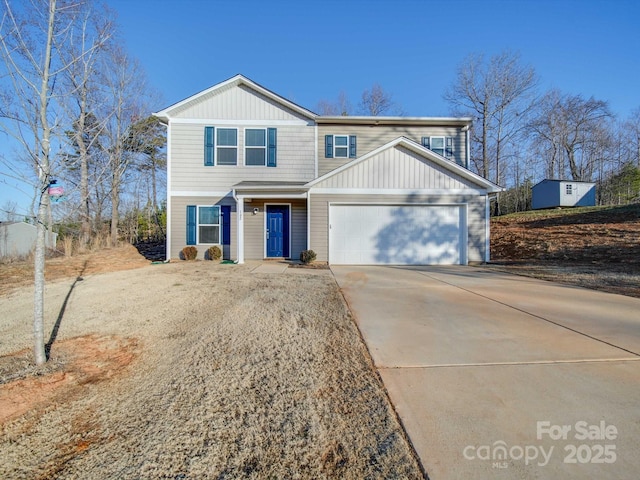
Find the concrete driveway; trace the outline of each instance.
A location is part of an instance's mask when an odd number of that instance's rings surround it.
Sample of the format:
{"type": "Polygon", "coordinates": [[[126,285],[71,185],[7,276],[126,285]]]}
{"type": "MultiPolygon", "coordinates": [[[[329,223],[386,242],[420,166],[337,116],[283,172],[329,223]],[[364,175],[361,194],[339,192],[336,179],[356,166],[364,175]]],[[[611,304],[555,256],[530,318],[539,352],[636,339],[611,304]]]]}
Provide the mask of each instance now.
{"type": "Polygon", "coordinates": [[[640,299],[621,296],[494,272],[480,267],[339,267],[331,267],[336,279],[342,289],[403,424],[431,479],[586,479],[638,479],[640,461],[640,299]]]}

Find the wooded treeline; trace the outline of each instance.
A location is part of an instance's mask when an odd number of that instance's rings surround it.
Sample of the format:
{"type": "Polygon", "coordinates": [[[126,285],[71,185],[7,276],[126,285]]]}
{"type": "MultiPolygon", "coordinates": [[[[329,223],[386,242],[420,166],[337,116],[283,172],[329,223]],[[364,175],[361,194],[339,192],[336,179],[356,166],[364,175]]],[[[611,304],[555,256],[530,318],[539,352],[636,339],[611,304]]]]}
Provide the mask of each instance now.
{"type": "Polygon", "coordinates": [[[621,204],[640,201],[640,106],[634,110],[628,118],[616,118],[606,100],[558,90],[541,91],[539,78],[533,67],[522,62],[518,54],[507,51],[489,58],[479,54],[470,55],[462,61],[457,70],[455,80],[443,96],[452,107],[452,115],[471,116],[474,120],[472,130],[471,169],[508,190],[499,196],[492,213],[501,214],[531,209],[531,186],[546,178],[596,182],[597,200],[600,205],[621,204]]]}
{"type": "MultiPolygon", "coordinates": [[[[458,65],[454,80],[443,96],[451,108],[451,116],[472,117],[470,169],[507,189],[494,204],[493,214],[502,214],[531,209],[531,187],[544,178],[596,182],[598,204],[621,204],[640,201],[640,106],[627,118],[616,118],[606,100],[558,90],[541,91],[539,78],[532,66],[525,64],[517,53],[506,51],[489,58],[482,54],[470,54],[458,65]]],[[[318,113],[326,115],[402,115],[402,109],[393,102],[392,95],[376,83],[371,90],[365,90],[356,110],[343,91],[335,101],[321,100],[317,106],[318,113]]]]}
{"type": "Polygon", "coordinates": [[[47,229],[60,229],[62,236],[74,236],[78,248],[84,248],[97,239],[114,246],[119,240],[136,241],[143,238],[164,236],[165,140],[165,127],[148,114],[161,102],[154,90],[148,85],[145,73],[135,58],[129,55],[118,32],[114,14],[107,5],[93,1],[63,0],[31,0],[17,4],[4,0],[0,29],[3,65],[1,79],[0,128],[14,140],[16,148],[1,158],[6,174],[33,187],[33,202],[26,216],[45,223],[47,229]],[[48,186],[53,182],[65,189],[62,199],[47,198],[48,186]],[[37,212],[43,202],[46,212],[41,219],[37,212]]]}

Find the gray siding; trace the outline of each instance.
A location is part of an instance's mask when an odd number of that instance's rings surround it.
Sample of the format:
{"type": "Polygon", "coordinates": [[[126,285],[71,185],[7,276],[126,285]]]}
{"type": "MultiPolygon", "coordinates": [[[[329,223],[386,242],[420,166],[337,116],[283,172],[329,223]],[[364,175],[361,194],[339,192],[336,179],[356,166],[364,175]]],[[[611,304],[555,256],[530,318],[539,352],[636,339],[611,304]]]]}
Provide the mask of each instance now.
{"type": "MultiPolygon", "coordinates": [[[[237,258],[237,221],[235,200],[230,197],[171,197],[171,221],[170,225],[171,235],[169,250],[171,259],[178,259],[181,251],[186,245],[186,234],[187,224],[186,213],[188,205],[198,205],[202,206],[215,205],[231,205],[231,246],[224,249],[223,254],[225,259],[233,259],[237,258]]],[[[198,252],[198,258],[202,259],[209,245],[196,245],[198,252]]]]}
{"type": "Polygon", "coordinates": [[[454,189],[479,188],[473,183],[430,161],[401,146],[385,150],[322,181],[315,185],[314,188],[349,188],[414,189],[454,189]]]}
{"type": "Polygon", "coordinates": [[[318,159],[319,177],[352,160],[343,158],[325,158],[325,135],[357,135],[357,157],[361,157],[367,153],[401,136],[406,137],[420,144],[423,136],[449,136],[454,137],[453,153],[455,162],[464,166],[466,142],[466,134],[458,127],[437,127],[419,126],[385,125],[376,126],[366,125],[332,125],[320,124],[318,128],[318,159]]]}
{"type": "MultiPolygon", "coordinates": [[[[311,181],[315,174],[315,128],[306,126],[277,126],[277,167],[266,167],[244,166],[244,129],[253,127],[246,125],[224,125],[224,128],[238,128],[238,164],[234,166],[204,166],[204,125],[186,124],[171,124],[171,191],[229,191],[233,185],[243,181],[311,181]]],[[[256,124],[253,128],[261,128],[265,126],[256,124]]],[[[210,125],[217,126],[213,120],[210,125]]]]}
{"type": "Polygon", "coordinates": [[[468,238],[468,261],[472,263],[477,262],[484,262],[486,247],[486,195],[424,195],[418,194],[396,195],[376,195],[342,194],[338,195],[324,194],[315,194],[311,193],[310,197],[311,233],[311,241],[310,248],[316,252],[318,261],[328,261],[329,237],[329,205],[333,203],[372,204],[468,204],[467,218],[468,238]]]}
{"type": "Polygon", "coordinates": [[[177,118],[196,119],[211,119],[244,120],[248,119],[259,120],[272,120],[287,121],[296,120],[309,123],[309,119],[290,110],[244,85],[230,85],[223,89],[219,89],[188,102],[171,114],[177,118]]]}

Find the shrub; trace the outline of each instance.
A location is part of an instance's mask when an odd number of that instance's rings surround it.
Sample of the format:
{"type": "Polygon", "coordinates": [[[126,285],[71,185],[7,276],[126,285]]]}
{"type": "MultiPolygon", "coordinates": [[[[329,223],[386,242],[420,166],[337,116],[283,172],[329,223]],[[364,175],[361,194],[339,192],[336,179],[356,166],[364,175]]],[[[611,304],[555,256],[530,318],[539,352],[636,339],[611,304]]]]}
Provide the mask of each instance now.
{"type": "Polygon", "coordinates": [[[182,249],[182,255],[184,260],[194,260],[197,258],[197,254],[198,252],[196,247],[192,246],[187,246],[182,249]]]}
{"type": "Polygon", "coordinates": [[[222,257],[222,253],[221,249],[217,246],[213,246],[209,247],[207,251],[207,258],[210,260],[218,260],[222,257]]]}
{"type": "Polygon", "coordinates": [[[316,253],[312,250],[305,250],[301,252],[300,257],[300,261],[305,264],[309,264],[316,260],[316,253]]]}

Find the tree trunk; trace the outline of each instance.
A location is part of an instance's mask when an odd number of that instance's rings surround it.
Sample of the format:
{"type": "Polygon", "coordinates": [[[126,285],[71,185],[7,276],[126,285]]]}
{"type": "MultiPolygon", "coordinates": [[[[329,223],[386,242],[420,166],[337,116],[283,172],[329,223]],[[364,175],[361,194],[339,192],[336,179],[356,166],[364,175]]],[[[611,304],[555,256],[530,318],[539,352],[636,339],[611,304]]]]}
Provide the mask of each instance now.
{"type": "Polygon", "coordinates": [[[111,220],[111,246],[116,248],[118,241],[118,233],[119,213],[118,215],[119,203],[120,177],[119,167],[114,166],[114,169],[112,179],[111,201],[112,205],[111,220]]]}
{"type": "Polygon", "coordinates": [[[80,242],[83,247],[87,245],[90,239],[91,233],[91,225],[89,201],[89,196],[88,149],[83,135],[86,127],[86,85],[82,85],[83,89],[80,102],[80,114],[76,131],[76,142],[78,146],[80,157],[80,195],[81,199],[80,204],[81,230],[80,242]]]}
{"type": "Polygon", "coordinates": [[[45,226],[49,204],[48,188],[50,181],[50,166],[49,162],[50,148],[50,129],[47,116],[49,96],[49,80],[56,4],[56,0],[49,0],[49,15],[47,37],[47,43],[41,81],[39,111],[42,139],[41,149],[39,157],[39,175],[40,199],[36,222],[37,232],[34,264],[34,350],[36,365],[43,365],[47,360],[44,341],[44,292],[45,280],[44,276],[45,270],[45,226]]]}

